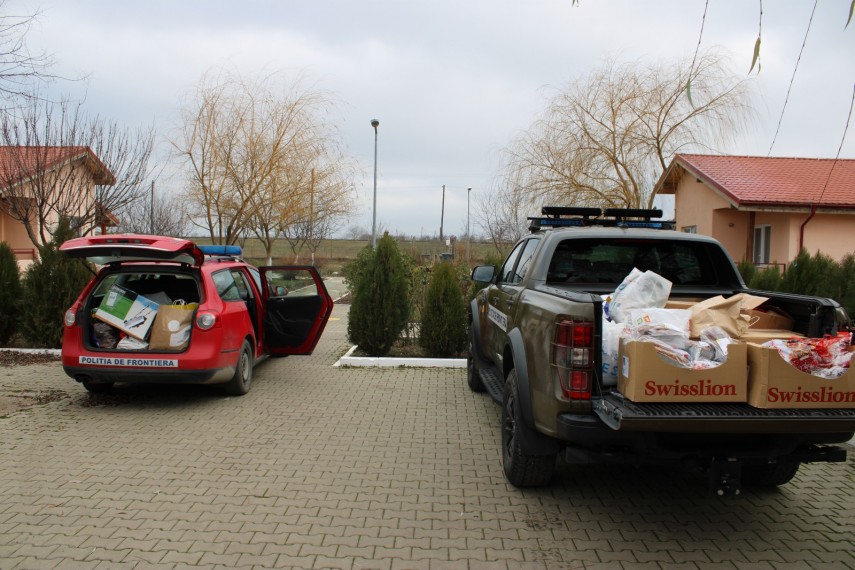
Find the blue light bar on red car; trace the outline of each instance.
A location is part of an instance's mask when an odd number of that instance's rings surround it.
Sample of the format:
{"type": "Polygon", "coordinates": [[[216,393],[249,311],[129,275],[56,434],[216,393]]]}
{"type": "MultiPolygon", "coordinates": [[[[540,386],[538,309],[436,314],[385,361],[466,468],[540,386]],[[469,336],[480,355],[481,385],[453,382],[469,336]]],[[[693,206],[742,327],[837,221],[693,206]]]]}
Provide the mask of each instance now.
{"type": "Polygon", "coordinates": [[[204,255],[211,256],[242,256],[242,249],[240,246],[232,245],[199,245],[199,249],[204,255]]]}

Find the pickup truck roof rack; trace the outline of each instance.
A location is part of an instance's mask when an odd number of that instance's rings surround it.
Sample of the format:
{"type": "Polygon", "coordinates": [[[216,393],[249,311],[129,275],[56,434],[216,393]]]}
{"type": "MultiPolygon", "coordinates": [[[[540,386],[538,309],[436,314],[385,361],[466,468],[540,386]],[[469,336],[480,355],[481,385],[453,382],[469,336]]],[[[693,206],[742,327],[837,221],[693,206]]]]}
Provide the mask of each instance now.
{"type": "Polygon", "coordinates": [[[587,227],[591,226],[633,228],[646,228],[672,230],[676,228],[675,221],[653,220],[664,215],[661,209],[608,208],[604,210],[599,208],[579,207],[544,206],[541,211],[542,217],[529,217],[530,224],[529,229],[533,233],[545,228],[564,227],[587,227]]]}

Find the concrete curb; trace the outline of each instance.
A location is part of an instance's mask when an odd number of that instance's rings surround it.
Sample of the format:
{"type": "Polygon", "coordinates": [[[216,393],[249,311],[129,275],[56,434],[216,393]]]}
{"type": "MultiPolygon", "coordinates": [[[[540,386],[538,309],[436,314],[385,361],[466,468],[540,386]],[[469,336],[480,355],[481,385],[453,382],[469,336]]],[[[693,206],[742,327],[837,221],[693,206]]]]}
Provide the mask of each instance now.
{"type": "Polygon", "coordinates": [[[409,367],[428,368],[432,367],[439,368],[466,368],[466,359],[440,358],[403,358],[381,357],[357,357],[351,356],[357,347],[353,345],[345,355],[333,364],[333,367],[341,367],[345,366],[358,367],[409,367]]]}

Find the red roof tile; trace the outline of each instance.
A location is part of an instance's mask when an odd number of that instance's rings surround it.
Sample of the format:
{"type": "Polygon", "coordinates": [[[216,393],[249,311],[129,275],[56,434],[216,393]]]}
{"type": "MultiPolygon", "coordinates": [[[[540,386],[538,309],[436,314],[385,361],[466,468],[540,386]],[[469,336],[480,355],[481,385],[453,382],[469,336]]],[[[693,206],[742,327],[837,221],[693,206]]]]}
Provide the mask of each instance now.
{"type": "Polygon", "coordinates": [[[855,159],[821,159],[678,154],[671,165],[678,164],[726,196],[737,206],[777,206],[800,207],[815,205],[833,208],[855,208],[855,159]]]}
{"type": "Polygon", "coordinates": [[[38,147],[32,146],[0,146],[0,185],[5,185],[27,179],[40,170],[49,171],[65,163],[77,160],[84,160],[90,169],[97,184],[115,184],[115,179],[113,175],[89,147],[81,146],[67,146],[63,147],[55,146],[38,147]]]}

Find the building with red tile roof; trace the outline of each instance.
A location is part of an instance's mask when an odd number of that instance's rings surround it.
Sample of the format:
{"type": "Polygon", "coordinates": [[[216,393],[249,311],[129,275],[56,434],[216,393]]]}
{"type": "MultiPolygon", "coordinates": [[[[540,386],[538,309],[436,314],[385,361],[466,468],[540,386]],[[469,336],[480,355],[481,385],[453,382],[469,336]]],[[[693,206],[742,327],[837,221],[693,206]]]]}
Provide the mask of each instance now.
{"type": "Polygon", "coordinates": [[[821,252],[837,260],[852,252],[855,235],[855,160],[678,154],[674,158],[653,189],[656,193],[675,195],[675,221],[680,230],[713,236],[723,244],[736,261],[747,259],[759,265],[776,264],[785,267],[804,247],[811,254],[821,252]]]}
{"type": "Polygon", "coordinates": [[[49,227],[58,221],[60,214],[73,217],[88,211],[94,212],[95,222],[102,226],[117,225],[118,221],[112,213],[94,202],[96,186],[116,184],[115,177],[90,148],[83,146],[1,146],[0,151],[0,240],[9,244],[20,261],[29,262],[36,258],[37,251],[21,220],[21,212],[30,212],[34,224],[43,224],[49,227]],[[20,204],[32,204],[38,201],[53,206],[40,208],[37,217],[36,210],[20,204]],[[55,193],[55,188],[63,188],[55,193]]]}

